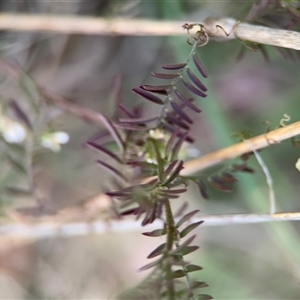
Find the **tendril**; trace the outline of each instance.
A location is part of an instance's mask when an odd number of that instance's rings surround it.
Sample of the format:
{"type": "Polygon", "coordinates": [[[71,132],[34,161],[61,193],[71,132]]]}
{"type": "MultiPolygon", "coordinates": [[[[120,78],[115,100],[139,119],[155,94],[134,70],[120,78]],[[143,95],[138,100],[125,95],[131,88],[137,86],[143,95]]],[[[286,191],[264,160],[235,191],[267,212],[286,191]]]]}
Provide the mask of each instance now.
{"type": "Polygon", "coordinates": [[[206,45],[209,41],[209,34],[207,30],[204,25],[200,23],[196,23],[192,24],[185,23],[182,27],[187,30],[188,36],[187,42],[189,45],[193,45],[196,43],[197,43],[197,47],[201,47],[206,45]],[[199,28],[199,30],[197,30],[195,34],[192,34],[190,31],[196,26],[200,27],[199,28]]]}

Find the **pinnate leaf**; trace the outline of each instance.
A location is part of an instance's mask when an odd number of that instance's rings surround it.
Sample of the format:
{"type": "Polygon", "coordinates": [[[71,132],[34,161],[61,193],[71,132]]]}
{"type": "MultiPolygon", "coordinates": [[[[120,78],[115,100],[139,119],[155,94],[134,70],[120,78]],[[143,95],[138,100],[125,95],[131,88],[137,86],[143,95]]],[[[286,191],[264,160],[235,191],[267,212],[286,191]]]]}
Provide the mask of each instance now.
{"type": "Polygon", "coordinates": [[[163,186],[167,186],[178,176],[180,172],[183,168],[183,161],[179,160],[181,161],[179,161],[177,166],[169,177],[163,184],[163,186]]]}
{"type": "Polygon", "coordinates": [[[197,265],[189,264],[191,265],[187,265],[186,267],[186,271],[189,272],[199,271],[203,269],[203,268],[197,265]]]}
{"type": "Polygon", "coordinates": [[[137,272],[141,272],[147,270],[156,266],[160,263],[161,260],[159,260],[161,259],[157,260],[148,264],[144,265],[144,266],[137,270],[137,272]]]}
{"type": "Polygon", "coordinates": [[[165,91],[171,88],[173,86],[170,84],[166,85],[161,85],[157,86],[151,85],[143,85],[139,87],[143,89],[145,90],[153,92],[161,91],[165,91]]]}
{"type": "Polygon", "coordinates": [[[177,270],[173,272],[172,271],[171,277],[172,279],[184,277],[185,276],[185,272],[183,270],[179,269],[177,270]]]}
{"type": "Polygon", "coordinates": [[[193,211],[192,211],[183,216],[177,223],[176,226],[178,228],[184,223],[188,220],[194,215],[200,211],[201,210],[195,210],[193,211]]]}
{"type": "Polygon", "coordinates": [[[149,92],[144,90],[145,89],[139,88],[132,88],[132,91],[137,94],[150,101],[157,104],[162,105],[164,104],[163,100],[162,100],[158,97],[149,92]]]}
{"type": "Polygon", "coordinates": [[[191,289],[195,289],[200,288],[208,287],[208,284],[205,282],[203,282],[195,281],[191,283],[191,289]]]}
{"type": "Polygon", "coordinates": [[[253,169],[249,167],[245,164],[235,164],[237,165],[233,165],[232,170],[233,172],[242,171],[240,172],[254,173],[254,169],[253,169]]]}
{"type": "Polygon", "coordinates": [[[202,83],[192,71],[191,71],[188,67],[186,71],[187,73],[187,74],[190,79],[198,88],[204,92],[208,91],[207,90],[206,86],[202,83]]]}
{"type": "Polygon", "coordinates": [[[194,182],[197,184],[197,185],[199,189],[200,193],[204,199],[208,200],[209,198],[208,192],[207,191],[207,187],[205,183],[203,182],[205,181],[199,180],[194,182]]]}
{"type": "Polygon", "coordinates": [[[182,250],[188,246],[194,239],[197,236],[195,235],[194,235],[189,238],[178,247],[172,251],[172,254],[182,253],[182,250]]]}
{"type": "Polygon", "coordinates": [[[171,113],[166,113],[166,117],[167,121],[168,121],[179,126],[180,127],[186,130],[189,130],[190,128],[189,126],[182,121],[173,116],[171,113]]]}
{"type": "Polygon", "coordinates": [[[97,150],[98,150],[106,154],[117,161],[118,162],[122,164],[123,162],[121,158],[114,153],[108,149],[100,145],[93,142],[87,142],[86,145],[91,148],[97,150]]]}
{"type": "Polygon", "coordinates": [[[222,181],[222,182],[229,183],[233,183],[238,181],[238,179],[234,176],[231,174],[227,172],[225,172],[223,173],[219,176],[222,181]]]}
{"type": "Polygon", "coordinates": [[[188,107],[198,113],[202,112],[201,111],[198,107],[194,105],[191,101],[186,98],[177,90],[175,90],[175,93],[179,100],[188,107]]]}
{"type": "Polygon", "coordinates": [[[176,70],[184,68],[187,64],[185,63],[180,63],[176,64],[166,64],[162,65],[163,70],[164,69],[171,70],[176,70]]]}
{"type": "Polygon", "coordinates": [[[222,180],[215,176],[213,176],[208,179],[210,180],[208,180],[212,187],[220,191],[225,192],[232,192],[232,188],[231,188],[225,184],[222,180]]]}
{"type": "Polygon", "coordinates": [[[154,230],[150,232],[146,232],[142,233],[143,235],[151,237],[156,237],[161,236],[166,234],[166,233],[165,229],[156,229],[158,230],[154,230]]]}
{"type": "Polygon", "coordinates": [[[193,124],[193,120],[185,113],[175,101],[171,101],[170,103],[174,111],[175,112],[184,120],[189,123],[192,124],[193,124]]]}
{"type": "Polygon", "coordinates": [[[205,221],[201,221],[191,224],[184,229],[180,232],[180,237],[182,238],[184,237],[190,232],[196,228],[204,222],[205,221]]]}
{"type": "Polygon", "coordinates": [[[178,155],[179,152],[182,145],[185,141],[188,135],[188,132],[184,132],[186,133],[183,133],[175,144],[173,148],[171,159],[172,160],[177,159],[178,155]]]}
{"type": "Polygon", "coordinates": [[[200,62],[200,61],[195,52],[194,52],[192,56],[193,56],[193,60],[196,67],[201,75],[205,78],[207,78],[207,74],[202,65],[200,62]]]}
{"type": "Polygon", "coordinates": [[[121,178],[125,181],[127,181],[127,179],[125,175],[115,168],[105,162],[101,160],[97,160],[97,163],[110,172],[114,175],[115,175],[121,178]]]}
{"type": "Polygon", "coordinates": [[[157,256],[163,253],[164,252],[166,243],[163,243],[150,253],[147,257],[149,259],[157,256]]]}
{"type": "Polygon", "coordinates": [[[200,247],[197,246],[188,246],[184,248],[181,250],[181,255],[183,255],[183,256],[191,253],[195,251],[200,247]]]}
{"type": "Polygon", "coordinates": [[[181,80],[185,87],[190,91],[196,95],[204,98],[204,97],[208,96],[205,93],[195,87],[187,81],[186,80],[182,78],[181,80]]]}
{"type": "Polygon", "coordinates": [[[177,73],[169,73],[171,74],[161,73],[151,72],[151,75],[154,77],[162,79],[173,79],[179,76],[181,75],[177,73]]]}

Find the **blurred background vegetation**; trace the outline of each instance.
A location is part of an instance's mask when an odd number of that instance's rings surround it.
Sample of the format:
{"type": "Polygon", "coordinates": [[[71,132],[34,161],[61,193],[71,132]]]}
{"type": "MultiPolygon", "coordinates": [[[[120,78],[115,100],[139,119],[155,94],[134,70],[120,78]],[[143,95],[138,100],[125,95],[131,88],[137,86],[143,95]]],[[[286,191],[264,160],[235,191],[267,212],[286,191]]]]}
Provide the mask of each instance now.
{"type": "MultiPolygon", "coordinates": [[[[25,187],[28,183],[22,172],[22,163],[26,164],[26,151],[7,144],[2,137],[0,143],[0,177],[2,224],[9,222],[37,222],[36,215],[42,218],[61,216],[63,211],[73,211],[66,216],[67,221],[90,221],[109,217],[106,205],[91,209],[94,213],[82,214],[82,205],[103,191],[107,177],[94,162],[99,156],[83,147],[86,140],[98,133],[101,128],[87,123],[75,116],[42,106],[39,110],[49,118],[47,127],[38,115],[34,118],[26,90],[34,94],[34,82],[77,103],[110,116],[114,114],[113,82],[115,78],[121,78],[121,96],[124,103],[130,107],[140,100],[129,91],[131,87],[151,82],[150,71],[159,71],[161,63],[185,62],[190,50],[185,37],[125,37],[72,35],[38,32],[10,32],[2,31],[0,35],[1,60],[18,65],[29,75],[17,83],[1,71],[1,104],[10,115],[9,100],[16,99],[33,120],[41,134],[59,131],[67,132],[71,140],[57,152],[38,148],[35,157],[34,181],[38,197],[46,209],[31,196],[20,193],[14,187],[25,187]]],[[[105,234],[106,235],[67,238],[57,237],[25,242],[0,249],[0,299],[113,299],[117,293],[138,283],[146,274],[137,274],[136,270],[146,263],[146,256],[160,241],[142,236],[136,232],[105,234]]],[[[223,43],[210,41],[207,46],[199,49],[198,54],[209,76],[206,82],[209,89],[208,98],[199,100],[199,106],[203,112],[197,117],[193,131],[198,149],[203,154],[237,142],[231,133],[246,130],[255,135],[267,132],[263,121],[269,121],[271,128],[277,128],[285,112],[291,117],[291,122],[298,121],[300,86],[299,62],[284,59],[274,48],[267,47],[270,62],[266,62],[260,52],[247,52],[241,63],[235,61],[242,46],[240,40],[223,43]]],[[[296,223],[241,225],[200,227],[198,235],[199,250],[192,258],[205,269],[199,273],[200,279],[211,285],[204,291],[217,299],[300,299],[300,225],[296,223]]],[[[110,18],[119,17],[179,20],[191,22],[202,20],[206,17],[232,17],[242,21],[254,1],[125,1],[9,1],[0,2],[0,11],[17,13],[98,16],[110,18]]],[[[191,186],[188,193],[178,201],[188,201],[191,208],[199,208],[202,214],[246,213],[268,212],[268,192],[265,177],[255,159],[251,158],[250,166],[256,170],[254,175],[241,175],[233,193],[225,194],[211,191],[210,201],[203,201],[195,186],[191,186]]],[[[289,140],[261,151],[261,155],[268,166],[274,181],[278,211],[300,211],[299,188],[300,173],[294,166],[299,157],[299,146],[293,147],[289,140]]],[[[148,113],[154,113],[150,104],[143,109],[148,113]]]]}

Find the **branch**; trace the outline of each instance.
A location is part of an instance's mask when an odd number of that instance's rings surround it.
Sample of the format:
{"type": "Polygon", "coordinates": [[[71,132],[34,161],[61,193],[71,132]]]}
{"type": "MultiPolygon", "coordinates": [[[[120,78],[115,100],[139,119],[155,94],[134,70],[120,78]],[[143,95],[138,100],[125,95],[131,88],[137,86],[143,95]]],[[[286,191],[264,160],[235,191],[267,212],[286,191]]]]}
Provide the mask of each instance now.
{"type": "Polygon", "coordinates": [[[112,19],[106,19],[98,17],[61,16],[57,15],[47,15],[5,14],[0,14],[0,30],[27,31],[43,31],[70,34],[103,35],[133,35],[158,36],[182,35],[186,33],[182,28],[183,22],[156,21],[137,19],[116,18],[112,19]]]}
{"type": "MultiPolygon", "coordinates": [[[[182,29],[183,21],[160,21],[137,19],[127,19],[121,18],[107,19],[96,17],[62,16],[48,15],[0,14],[0,30],[25,31],[43,31],[70,34],[103,35],[123,35],[146,36],[163,36],[186,35],[186,32],[182,29]]],[[[204,20],[199,20],[204,26],[210,36],[220,38],[223,40],[237,39],[250,41],[256,43],[300,50],[300,33],[298,32],[280,29],[276,29],[244,23],[239,23],[235,20],[230,18],[222,19],[216,19],[208,18],[204,20]],[[225,33],[231,33],[227,36],[225,33]]]]}
{"type": "Polygon", "coordinates": [[[213,19],[209,18],[204,21],[205,27],[210,35],[227,40],[236,38],[237,39],[249,41],[256,43],[298,50],[300,50],[300,34],[299,32],[281,29],[278,29],[244,23],[238,21],[230,18],[224,19],[213,19]],[[230,34],[227,37],[226,33],[230,34]]]}
{"type": "Polygon", "coordinates": [[[181,171],[181,175],[190,175],[221,163],[225,162],[226,160],[235,158],[243,154],[254,151],[252,149],[258,150],[267,147],[271,145],[281,143],[279,142],[300,134],[300,121],[294,123],[258,136],[247,140],[248,142],[244,141],[220,150],[211,153],[200,157],[190,161],[186,162],[184,166],[185,168],[181,171]],[[251,145],[250,147],[249,142],[251,145]]]}
{"type": "MultiPolygon", "coordinates": [[[[8,224],[0,226],[0,236],[3,238],[7,237],[32,238],[44,238],[61,236],[63,237],[87,235],[88,234],[100,234],[114,232],[120,232],[118,233],[144,230],[145,231],[163,226],[161,221],[157,220],[150,225],[143,227],[141,227],[140,223],[133,220],[124,220],[120,221],[114,221],[108,222],[98,221],[91,223],[72,223],[60,225],[51,223],[46,223],[29,225],[23,224],[8,224]]],[[[290,213],[277,213],[272,215],[266,214],[227,214],[202,216],[191,220],[192,223],[200,221],[204,221],[203,226],[220,226],[236,224],[249,224],[286,221],[300,221],[300,212],[292,212],[290,213]]]]}

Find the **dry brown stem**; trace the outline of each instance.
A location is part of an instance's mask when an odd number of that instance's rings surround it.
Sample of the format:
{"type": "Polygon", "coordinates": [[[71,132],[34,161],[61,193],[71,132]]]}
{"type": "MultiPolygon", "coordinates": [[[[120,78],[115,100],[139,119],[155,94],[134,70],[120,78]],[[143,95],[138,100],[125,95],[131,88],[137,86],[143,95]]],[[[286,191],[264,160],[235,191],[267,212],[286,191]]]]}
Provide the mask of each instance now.
{"type": "MultiPolygon", "coordinates": [[[[0,15],[0,30],[23,31],[44,31],[69,34],[104,35],[127,35],[150,36],[165,36],[184,35],[187,33],[182,29],[183,21],[160,21],[137,19],[129,19],[119,18],[107,19],[96,17],[62,16],[54,15],[36,15],[14,14],[4,13],[0,15]]],[[[231,18],[217,19],[209,18],[205,20],[199,20],[198,22],[203,24],[210,36],[221,38],[224,40],[236,39],[245,40],[257,43],[293,49],[300,50],[300,33],[298,32],[280,29],[276,29],[239,22],[231,18]],[[227,36],[225,32],[230,34],[227,36]]]]}
{"type": "Polygon", "coordinates": [[[283,127],[255,137],[248,140],[236,144],[202,156],[196,159],[189,161],[185,163],[185,169],[180,173],[183,175],[189,175],[208,168],[224,162],[229,159],[232,159],[249,152],[252,152],[252,149],[256,150],[260,149],[276,144],[280,143],[282,141],[300,134],[300,121],[291,124],[283,127]]]}
{"type": "Polygon", "coordinates": [[[4,14],[0,14],[0,30],[27,31],[44,31],[69,34],[103,35],[155,35],[153,36],[162,35],[168,36],[173,35],[186,34],[182,27],[183,22],[153,21],[149,20],[116,18],[111,19],[107,19],[96,17],[64,16],[54,15],[46,15],[4,14]]]}

